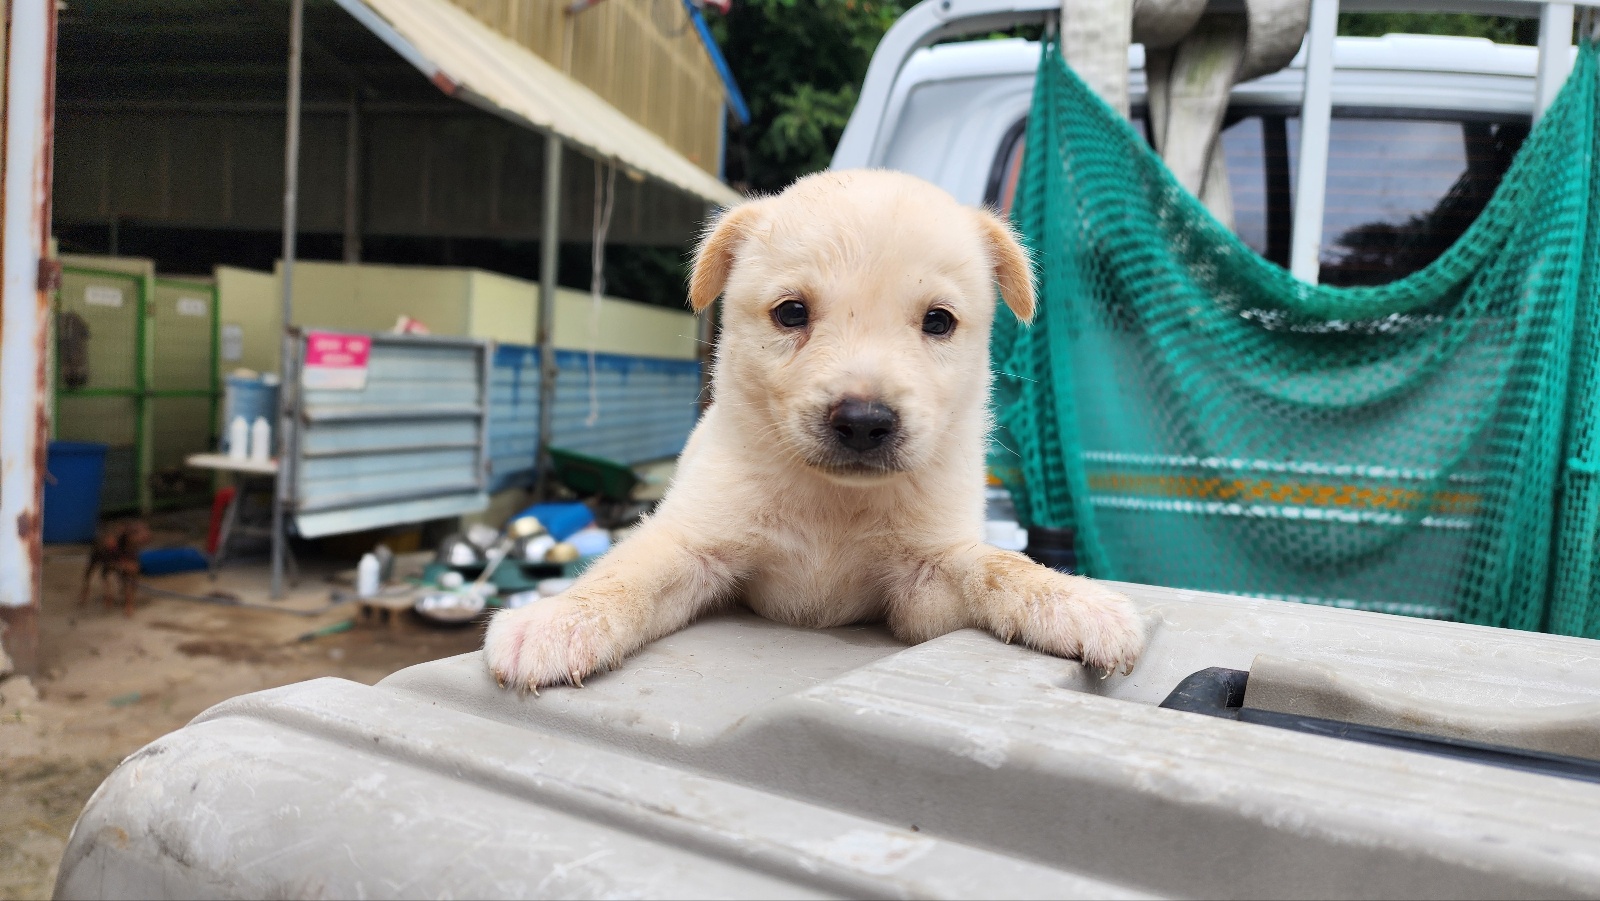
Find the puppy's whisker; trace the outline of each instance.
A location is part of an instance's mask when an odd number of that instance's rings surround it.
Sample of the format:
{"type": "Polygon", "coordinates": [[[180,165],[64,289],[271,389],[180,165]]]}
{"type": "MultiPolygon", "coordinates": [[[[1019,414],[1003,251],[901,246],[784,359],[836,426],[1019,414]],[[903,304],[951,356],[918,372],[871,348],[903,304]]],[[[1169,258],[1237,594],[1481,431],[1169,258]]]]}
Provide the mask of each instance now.
{"type": "Polygon", "coordinates": [[[991,368],[991,373],[998,375],[1002,375],[1013,378],[1019,379],[1033,383],[1037,383],[1039,380],[1017,374],[991,368]]]}
{"type": "Polygon", "coordinates": [[[795,437],[782,427],[782,423],[773,423],[760,432],[760,440],[775,438],[779,449],[786,452],[791,456],[802,460],[806,458],[805,449],[795,437]]]}
{"type": "Polygon", "coordinates": [[[773,422],[765,425],[753,436],[754,441],[759,444],[770,440],[775,439],[779,449],[786,451],[795,456],[804,457],[793,438],[783,427],[782,422],[773,422]]]}

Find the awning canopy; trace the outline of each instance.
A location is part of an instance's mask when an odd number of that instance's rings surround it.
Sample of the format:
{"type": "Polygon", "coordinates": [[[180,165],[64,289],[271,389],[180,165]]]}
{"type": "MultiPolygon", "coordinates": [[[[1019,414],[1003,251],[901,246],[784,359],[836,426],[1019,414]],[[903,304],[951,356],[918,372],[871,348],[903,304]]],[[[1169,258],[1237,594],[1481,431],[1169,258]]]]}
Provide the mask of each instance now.
{"type": "Polygon", "coordinates": [[[680,154],[653,132],[623,114],[594,92],[555,68],[530,50],[501,35],[447,0],[337,0],[338,4],[425,75],[445,93],[513,121],[554,134],[589,155],[661,181],[724,208],[740,202],[740,195],[680,154]]]}

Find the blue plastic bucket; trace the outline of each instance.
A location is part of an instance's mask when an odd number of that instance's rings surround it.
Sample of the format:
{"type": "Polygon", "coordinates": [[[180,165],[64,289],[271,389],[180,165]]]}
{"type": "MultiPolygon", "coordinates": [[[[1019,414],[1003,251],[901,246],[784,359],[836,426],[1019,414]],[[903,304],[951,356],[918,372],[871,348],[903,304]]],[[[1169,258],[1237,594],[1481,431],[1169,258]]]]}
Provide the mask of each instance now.
{"type": "Polygon", "coordinates": [[[43,541],[47,543],[85,543],[93,540],[99,518],[107,448],[105,444],[81,442],[54,441],[49,443],[47,455],[47,476],[44,480],[43,523],[43,541]]]}

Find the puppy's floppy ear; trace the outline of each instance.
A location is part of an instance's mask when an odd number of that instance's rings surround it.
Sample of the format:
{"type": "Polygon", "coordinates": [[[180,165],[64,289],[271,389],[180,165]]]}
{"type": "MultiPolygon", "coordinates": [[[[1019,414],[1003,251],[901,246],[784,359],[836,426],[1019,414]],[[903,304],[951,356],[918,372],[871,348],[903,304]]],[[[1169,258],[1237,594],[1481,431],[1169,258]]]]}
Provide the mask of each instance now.
{"type": "Polygon", "coordinates": [[[704,235],[697,251],[690,282],[689,298],[692,309],[698,313],[712,304],[722,292],[734,263],[736,250],[746,236],[753,221],[757,203],[743,204],[726,211],[704,235]]]}
{"type": "Polygon", "coordinates": [[[1031,322],[1035,307],[1035,291],[1029,255],[1020,243],[1012,227],[990,212],[979,210],[977,215],[994,269],[994,277],[1005,303],[1023,323],[1031,322]]]}

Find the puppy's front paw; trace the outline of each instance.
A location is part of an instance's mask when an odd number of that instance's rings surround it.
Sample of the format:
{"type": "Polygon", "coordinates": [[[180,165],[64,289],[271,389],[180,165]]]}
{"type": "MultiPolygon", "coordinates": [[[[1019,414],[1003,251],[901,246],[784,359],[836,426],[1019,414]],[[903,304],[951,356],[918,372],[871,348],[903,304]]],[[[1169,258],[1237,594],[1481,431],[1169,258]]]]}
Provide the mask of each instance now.
{"type": "Polygon", "coordinates": [[[484,649],[486,663],[499,684],[536,691],[539,687],[560,684],[581,685],[583,678],[601,667],[613,665],[621,653],[604,617],[584,609],[568,598],[558,596],[497,614],[486,631],[484,649]]]}
{"type": "Polygon", "coordinates": [[[1029,646],[1058,656],[1079,659],[1090,670],[1131,672],[1146,643],[1143,622],[1131,602],[1121,594],[1087,578],[1062,574],[1016,555],[1006,554],[994,567],[999,578],[990,578],[988,583],[999,597],[995,631],[1008,641],[1016,637],[1029,646]]]}
{"type": "Polygon", "coordinates": [[[1057,584],[1046,604],[1050,613],[1041,609],[1041,619],[1046,628],[1074,634],[1078,648],[1078,657],[1087,668],[1109,674],[1120,669],[1125,674],[1131,673],[1146,643],[1144,624],[1129,598],[1090,579],[1050,572],[1057,584]]]}

